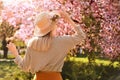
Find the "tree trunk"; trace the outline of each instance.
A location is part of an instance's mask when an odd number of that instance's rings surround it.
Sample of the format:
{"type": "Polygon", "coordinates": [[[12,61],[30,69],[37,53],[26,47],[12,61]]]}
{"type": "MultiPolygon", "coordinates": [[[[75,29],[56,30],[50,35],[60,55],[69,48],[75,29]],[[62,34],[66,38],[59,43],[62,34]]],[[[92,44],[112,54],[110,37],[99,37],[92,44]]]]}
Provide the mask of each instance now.
{"type": "Polygon", "coordinates": [[[5,38],[2,40],[2,44],[3,54],[3,58],[8,58],[7,53],[8,55],[8,48],[6,47],[7,43],[6,39],[5,38]]]}

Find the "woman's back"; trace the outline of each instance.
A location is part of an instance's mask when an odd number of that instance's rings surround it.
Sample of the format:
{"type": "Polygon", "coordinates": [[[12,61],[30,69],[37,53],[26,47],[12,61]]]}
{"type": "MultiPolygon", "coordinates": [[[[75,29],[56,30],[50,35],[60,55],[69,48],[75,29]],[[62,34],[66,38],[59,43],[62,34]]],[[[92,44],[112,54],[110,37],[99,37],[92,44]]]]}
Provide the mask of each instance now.
{"type": "Polygon", "coordinates": [[[69,50],[73,48],[76,45],[82,42],[85,38],[85,33],[81,30],[80,26],[77,26],[70,18],[67,13],[63,12],[60,12],[60,13],[66,21],[68,21],[74,28],[76,32],[77,33],[73,35],[69,35],[56,37],[53,36],[52,33],[54,31],[57,18],[58,18],[58,15],[52,13],[52,16],[51,13],[52,12],[41,12],[43,13],[39,14],[35,21],[34,37],[33,38],[29,40],[26,51],[24,58],[23,58],[19,55],[17,50],[16,49],[14,44],[12,43],[8,44],[7,46],[15,56],[15,63],[17,63],[19,67],[25,71],[33,73],[36,73],[37,78],[35,79],[38,80],[48,80],[50,76],[51,77],[53,78],[50,80],[62,80],[60,73],[62,70],[63,65],[64,63],[64,59],[66,56],[69,50]],[[46,79],[45,76],[48,76],[46,79]]]}

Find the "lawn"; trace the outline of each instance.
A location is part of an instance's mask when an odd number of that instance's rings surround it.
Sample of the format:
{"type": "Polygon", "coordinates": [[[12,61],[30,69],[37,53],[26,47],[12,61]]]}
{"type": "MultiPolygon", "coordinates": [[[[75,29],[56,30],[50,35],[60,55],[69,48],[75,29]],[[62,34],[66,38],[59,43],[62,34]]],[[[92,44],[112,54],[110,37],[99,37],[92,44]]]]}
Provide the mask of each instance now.
{"type": "MultiPolygon", "coordinates": [[[[111,61],[110,60],[98,58],[99,59],[95,59],[95,62],[98,64],[102,64],[106,66],[110,65],[111,63],[111,61]]],[[[79,62],[88,63],[88,58],[86,57],[71,57],[70,60],[73,61],[79,62]]],[[[115,61],[116,62],[112,63],[114,67],[118,67],[119,62],[115,61]]]]}
{"type": "Polygon", "coordinates": [[[29,75],[32,75],[28,73],[29,74],[24,73],[21,69],[20,70],[18,66],[17,68],[17,65],[12,61],[14,60],[7,60],[5,61],[1,61],[0,64],[0,80],[31,80],[27,78],[29,78],[29,75]],[[27,77],[26,78],[26,76],[27,76],[27,77]]]}
{"type": "MultiPolygon", "coordinates": [[[[97,59],[95,60],[97,65],[95,68],[95,69],[90,68],[87,64],[88,64],[88,60],[87,57],[81,57],[77,58],[79,57],[74,58],[76,57],[71,57],[69,61],[67,62],[65,62],[65,66],[63,67],[63,71],[62,75],[64,78],[64,80],[83,80],[84,77],[84,80],[109,80],[111,79],[106,79],[100,78],[104,75],[103,74],[110,78],[111,76],[114,77],[114,74],[118,73],[119,71],[120,73],[118,66],[119,68],[118,62],[115,62],[111,65],[113,65],[113,67],[109,67],[109,65],[112,63],[108,60],[104,59],[97,59]],[[89,70],[90,74],[88,74],[87,70],[88,72],[89,70]],[[79,72],[80,74],[77,73],[79,72]],[[89,78],[86,77],[91,77],[89,78]],[[96,77],[101,77],[99,78],[96,77]],[[70,61],[72,62],[69,62],[70,61]],[[91,69],[91,72],[90,71],[91,69]],[[112,73],[113,72],[115,73],[112,73]]],[[[33,77],[34,76],[29,73],[26,73],[24,72],[18,67],[17,66],[13,61],[14,56],[13,58],[13,56],[9,54],[9,58],[8,56],[9,59],[5,60],[4,59],[0,59],[0,80],[32,80],[33,77]]]]}

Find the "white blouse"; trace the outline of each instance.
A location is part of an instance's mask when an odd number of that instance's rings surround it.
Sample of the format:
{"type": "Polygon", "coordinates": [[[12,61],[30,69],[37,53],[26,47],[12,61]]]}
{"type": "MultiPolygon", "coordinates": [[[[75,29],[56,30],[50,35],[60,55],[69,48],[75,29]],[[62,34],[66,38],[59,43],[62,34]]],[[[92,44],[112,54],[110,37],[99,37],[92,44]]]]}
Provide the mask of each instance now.
{"type": "MultiPolygon", "coordinates": [[[[62,68],[64,63],[64,59],[66,56],[68,51],[73,48],[73,47],[81,42],[85,39],[85,33],[79,28],[81,27],[76,26],[78,27],[75,27],[76,34],[71,36],[69,35],[58,37],[53,38],[53,41],[51,46],[49,50],[44,52],[42,52],[36,51],[31,48],[28,47],[25,54],[24,58],[23,58],[19,55],[16,57],[14,61],[16,62],[14,63],[17,63],[19,67],[25,71],[33,73],[33,74],[39,71],[44,71],[61,72],[62,70],[62,68]]],[[[34,40],[33,38],[32,40],[34,40]]]]}

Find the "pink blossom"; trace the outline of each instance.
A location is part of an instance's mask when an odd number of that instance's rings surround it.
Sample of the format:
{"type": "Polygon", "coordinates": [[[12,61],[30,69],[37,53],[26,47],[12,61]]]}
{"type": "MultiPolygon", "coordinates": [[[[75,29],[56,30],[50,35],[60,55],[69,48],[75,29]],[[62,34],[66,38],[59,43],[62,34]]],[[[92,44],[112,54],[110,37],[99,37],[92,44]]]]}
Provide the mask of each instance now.
{"type": "MultiPolygon", "coordinates": [[[[101,45],[102,52],[107,53],[105,54],[111,57],[115,54],[117,56],[120,51],[120,37],[119,33],[120,29],[120,13],[118,9],[111,0],[95,0],[91,3],[90,4],[89,0],[33,0],[14,0],[14,4],[11,2],[4,4],[4,7],[2,11],[1,15],[3,19],[8,21],[11,25],[14,25],[14,27],[17,27],[21,28],[17,31],[16,32],[14,36],[23,40],[26,41],[31,37],[32,37],[34,28],[34,19],[37,13],[42,12],[40,11],[55,10],[63,9],[67,11],[73,20],[75,20],[84,30],[87,34],[86,44],[84,47],[85,49],[89,49],[89,51],[91,51],[93,47],[91,46],[90,41],[92,40],[89,36],[94,39],[94,43],[99,44],[100,47],[101,45]],[[84,22],[83,24],[83,17],[85,17],[85,14],[88,18],[90,13],[92,13],[92,15],[95,19],[97,21],[101,21],[100,25],[100,29],[99,36],[102,38],[98,39],[96,38],[94,34],[91,34],[90,36],[89,32],[96,29],[96,26],[92,25],[91,27],[86,26],[84,22]]],[[[66,35],[66,34],[69,35],[74,34],[74,31],[71,25],[66,22],[61,18],[58,23],[58,27],[56,31],[57,32],[56,34],[57,36],[66,35]]]]}

